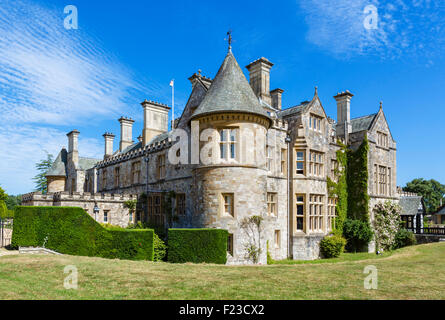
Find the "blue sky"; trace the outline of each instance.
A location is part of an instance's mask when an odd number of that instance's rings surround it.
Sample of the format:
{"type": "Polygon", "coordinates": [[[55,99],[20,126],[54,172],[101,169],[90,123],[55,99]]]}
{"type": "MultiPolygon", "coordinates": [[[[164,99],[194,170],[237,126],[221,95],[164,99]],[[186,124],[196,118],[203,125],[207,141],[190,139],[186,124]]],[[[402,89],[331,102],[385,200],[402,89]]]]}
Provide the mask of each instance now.
{"type": "Polygon", "coordinates": [[[381,100],[393,134],[398,144],[398,184],[403,185],[415,177],[434,178],[444,183],[445,135],[445,59],[442,53],[445,48],[445,2],[440,0],[350,1],[316,0],[286,1],[135,1],[56,1],[2,0],[0,4],[0,115],[2,122],[0,129],[0,185],[10,194],[25,193],[33,190],[34,163],[46,156],[44,150],[56,155],[62,146],[67,146],[65,134],[73,129],[80,130],[80,151],[82,156],[103,157],[103,133],[107,130],[119,135],[118,118],[123,115],[135,118],[134,139],[140,133],[142,122],[142,107],[138,104],[146,98],[171,104],[170,79],[175,78],[175,112],[179,115],[189,95],[191,86],[187,78],[200,68],[205,76],[214,77],[226,53],[227,44],[224,40],[228,28],[233,30],[233,51],[240,65],[244,66],[263,55],[275,64],[271,72],[271,88],[284,88],[283,105],[289,107],[311,98],[316,85],[327,114],[336,119],[335,93],[348,89],[354,94],[351,105],[351,117],[377,112],[381,100]],[[64,30],[64,7],[70,4],[78,7],[78,30],[64,30]],[[368,4],[378,8],[378,29],[366,30],[362,23],[366,15],[362,11],[368,4]]]}

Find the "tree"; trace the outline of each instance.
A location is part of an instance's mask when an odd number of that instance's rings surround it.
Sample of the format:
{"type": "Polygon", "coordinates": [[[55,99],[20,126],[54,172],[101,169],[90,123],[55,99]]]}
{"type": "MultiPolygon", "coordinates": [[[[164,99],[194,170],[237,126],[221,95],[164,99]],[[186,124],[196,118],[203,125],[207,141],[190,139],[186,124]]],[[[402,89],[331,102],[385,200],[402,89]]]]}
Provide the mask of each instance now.
{"type": "Polygon", "coordinates": [[[445,193],[445,186],[433,179],[429,180],[426,180],[422,178],[418,178],[413,180],[406,185],[403,189],[404,191],[417,193],[417,194],[421,195],[424,199],[427,213],[435,212],[444,201],[445,193]]]}
{"type": "Polygon", "coordinates": [[[21,195],[15,195],[17,196],[12,195],[8,195],[7,199],[5,201],[6,205],[9,211],[10,210],[14,210],[16,206],[22,205],[21,204],[21,195]]]}
{"type": "Polygon", "coordinates": [[[35,167],[39,173],[32,179],[35,181],[35,191],[41,191],[42,193],[46,193],[47,191],[47,184],[46,175],[48,171],[51,167],[53,163],[53,155],[45,151],[47,156],[46,159],[43,159],[37,163],[36,163],[35,167]]]}
{"type": "Polygon", "coordinates": [[[8,197],[8,196],[2,188],[0,186],[0,201],[5,201],[8,197]]]}

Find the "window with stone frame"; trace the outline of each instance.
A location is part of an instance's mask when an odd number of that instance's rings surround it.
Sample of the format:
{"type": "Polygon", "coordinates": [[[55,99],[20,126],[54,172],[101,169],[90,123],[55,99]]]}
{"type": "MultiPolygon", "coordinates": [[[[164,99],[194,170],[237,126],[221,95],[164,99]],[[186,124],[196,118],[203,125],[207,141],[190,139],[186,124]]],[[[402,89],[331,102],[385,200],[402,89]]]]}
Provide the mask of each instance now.
{"type": "Polygon", "coordinates": [[[102,190],[106,189],[107,187],[107,169],[103,169],[102,172],[102,190]]]}
{"type": "Polygon", "coordinates": [[[378,172],[378,166],[376,163],[374,166],[374,194],[379,194],[379,189],[378,172]]]}
{"type": "Polygon", "coordinates": [[[147,198],[147,210],[148,218],[149,222],[157,226],[160,226],[164,224],[164,221],[162,213],[162,207],[161,194],[155,194],[150,194],[147,198]]]}
{"type": "Polygon", "coordinates": [[[309,175],[317,177],[324,177],[324,154],[320,152],[310,150],[309,163],[309,175]]]}
{"type": "Polygon", "coordinates": [[[391,167],[390,169],[388,166],[387,170],[388,174],[387,185],[387,195],[389,196],[393,195],[392,194],[391,190],[392,182],[391,167]]]}
{"type": "Polygon", "coordinates": [[[295,227],[296,231],[304,231],[305,223],[305,195],[297,194],[296,197],[296,214],[295,227]]]}
{"type": "Polygon", "coordinates": [[[327,231],[332,231],[335,227],[335,219],[337,215],[336,204],[337,206],[337,198],[329,197],[331,198],[328,198],[327,217],[327,231]]]}
{"type": "Polygon", "coordinates": [[[268,214],[271,216],[277,216],[277,193],[269,193],[271,192],[267,193],[267,200],[268,214]]]}
{"type": "Polygon", "coordinates": [[[339,171],[338,162],[337,160],[333,159],[331,159],[331,172],[330,176],[331,180],[337,183],[338,181],[338,177],[336,173],[339,171]]]}
{"type": "Polygon", "coordinates": [[[233,234],[228,234],[227,245],[227,251],[229,254],[233,256],[233,247],[234,249],[233,242],[233,234]]]}
{"type": "Polygon", "coordinates": [[[273,171],[273,154],[274,148],[272,146],[268,145],[266,147],[266,166],[268,171],[273,171]]]}
{"type": "Polygon", "coordinates": [[[321,232],[323,229],[323,196],[321,195],[317,195],[311,194],[309,200],[309,230],[315,232],[321,232]]]}
{"type": "Polygon", "coordinates": [[[141,162],[139,161],[132,163],[131,173],[132,177],[132,184],[137,184],[141,183],[141,162]]]}
{"type": "Polygon", "coordinates": [[[322,130],[322,117],[312,114],[311,114],[309,118],[309,127],[311,130],[321,132],[322,130]]]}
{"type": "Polygon", "coordinates": [[[239,139],[238,138],[238,128],[224,128],[226,129],[221,129],[219,130],[220,140],[220,158],[224,160],[229,160],[238,158],[237,157],[237,144],[239,139]]]}
{"type": "Polygon", "coordinates": [[[224,193],[221,195],[222,199],[222,211],[224,215],[229,215],[233,217],[234,215],[234,194],[232,193],[224,193]]]}
{"type": "Polygon", "coordinates": [[[162,155],[158,155],[157,160],[157,179],[163,179],[165,178],[166,170],[165,156],[163,153],[162,155]]]}
{"type": "Polygon", "coordinates": [[[382,132],[377,132],[377,145],[386,148],[388,148],[388,135],[382,132]]]}
{"type": "Polygon", "coordinates": [[[176,214],[179,215],[185,215],[186,211],[186,195],[183,193],[180,193],[176,194],[176,214]]]}
{"type": "Polygon", "coordinates": [[[110,218],[109,214],[109,210],[104,210],[103,218],[103,222],[105,223],[109,223],[110,218]]]}
{"type": "Polygon", "coordinates": [[[115,188],[119,188],[120,186],[120,167],[116,167],[115,169],[114,167],[114,186],[115,188]]]}
{"type": "Polygon", "coordinates": [[[287,173],[287,150],[283,148],[282,147],[281,151],[280,172],[281,174],[286,175],[287,173]]]}
{"type": "Polygon", "coordinates": [[[305,173],[305,152],[302,150],[296,150],[296,174],[299,174],[304,175],[305,173]]]}
{"type": "Polygon", "coordinates": [[[379,166],[379,195],[385,196],[386,194],[387,196],[387,168],[384,166],[379,166]]]}
{"type": "Polygon", "coordinates": [[[274,235],[274,244],[276,249],[280,248],[281,244],[281,234],[280,230],[275,230],[274,235]]]}

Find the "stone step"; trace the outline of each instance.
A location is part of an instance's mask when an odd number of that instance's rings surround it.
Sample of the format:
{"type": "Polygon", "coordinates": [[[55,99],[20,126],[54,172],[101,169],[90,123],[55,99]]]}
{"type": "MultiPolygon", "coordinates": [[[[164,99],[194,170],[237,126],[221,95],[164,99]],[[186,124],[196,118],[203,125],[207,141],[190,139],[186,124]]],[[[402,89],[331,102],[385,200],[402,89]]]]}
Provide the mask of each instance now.
{"type": "Polygon", "coordinates": [[[441,238],[440,237],[439,242],[445,242],[445,238],[441,238]]]}
{"type": "Polygon", "coordinates": [[[19,253],[22,254],[52,254],[59,255],[61,254],[57,252],[46,248],[40,247],[19,247],[19,253]]]}

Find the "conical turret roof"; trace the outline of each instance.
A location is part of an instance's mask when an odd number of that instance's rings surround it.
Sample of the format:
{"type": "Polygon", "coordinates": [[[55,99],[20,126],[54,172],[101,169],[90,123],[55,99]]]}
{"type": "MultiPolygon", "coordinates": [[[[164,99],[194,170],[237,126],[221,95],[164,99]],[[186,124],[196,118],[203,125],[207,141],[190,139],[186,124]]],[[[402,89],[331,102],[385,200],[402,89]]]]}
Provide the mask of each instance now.
{"type": "Polygon", "coordinates": [[[214,113],[230,112],[245,113],[260,115],[270,119],[267,113],[261,105],[259,101],[249,84],[241,69],[231,51],[229,51],[203,100],[193,114],[192,119],[201,116],[214,113]]]}

